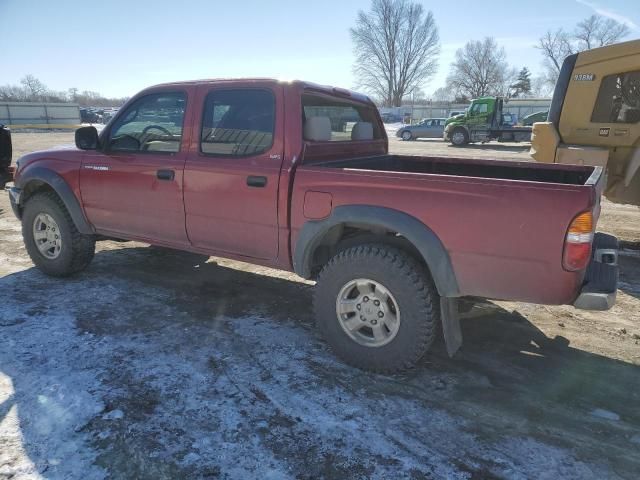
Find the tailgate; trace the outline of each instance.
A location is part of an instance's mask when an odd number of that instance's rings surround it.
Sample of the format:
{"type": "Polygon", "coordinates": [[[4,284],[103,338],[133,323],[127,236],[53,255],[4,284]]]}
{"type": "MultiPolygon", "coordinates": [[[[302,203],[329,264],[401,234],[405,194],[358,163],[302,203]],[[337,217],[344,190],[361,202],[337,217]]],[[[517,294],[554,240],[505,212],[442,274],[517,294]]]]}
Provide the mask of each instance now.
{"type": "Polygon", "coordinates": [[[606,185],[606,176],[603,167],[595,166],[593,172],[590,176],[585,184],[587,186],[592,186],[594,190],[594,196],[595,201],[593,211],[594,225],[596,225],[600,215],[601,209],[601,200],[604,189],[606,185]]]}

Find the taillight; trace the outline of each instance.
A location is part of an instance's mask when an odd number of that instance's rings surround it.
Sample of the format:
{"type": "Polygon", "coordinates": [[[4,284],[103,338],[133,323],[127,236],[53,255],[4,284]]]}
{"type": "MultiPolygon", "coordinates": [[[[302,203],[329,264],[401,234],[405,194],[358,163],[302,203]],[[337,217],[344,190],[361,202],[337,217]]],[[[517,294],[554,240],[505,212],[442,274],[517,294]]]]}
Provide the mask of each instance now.
{"type": "Polygon", "coordinates": [[[576,217],[570,225],[566,235],[563,259],[563,265],[566,270],[573,271],[581,270],[587,267],[591,256],[591,250],[594,233],[593,216],[591,212],[584,212],[576,217]]]}

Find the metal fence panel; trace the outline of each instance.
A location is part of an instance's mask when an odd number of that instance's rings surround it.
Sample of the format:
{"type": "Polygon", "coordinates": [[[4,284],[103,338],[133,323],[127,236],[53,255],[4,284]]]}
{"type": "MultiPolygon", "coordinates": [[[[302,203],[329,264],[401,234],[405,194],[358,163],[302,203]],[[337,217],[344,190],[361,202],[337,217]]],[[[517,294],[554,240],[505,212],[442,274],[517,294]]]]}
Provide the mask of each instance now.
{"type": "Polygon", "coordinates": [[[61,103],[14,102],[0,102],[0,123],[11,126],[28,125],[76,125],[80,123],[79,107],[77,104],[61,103]]]}

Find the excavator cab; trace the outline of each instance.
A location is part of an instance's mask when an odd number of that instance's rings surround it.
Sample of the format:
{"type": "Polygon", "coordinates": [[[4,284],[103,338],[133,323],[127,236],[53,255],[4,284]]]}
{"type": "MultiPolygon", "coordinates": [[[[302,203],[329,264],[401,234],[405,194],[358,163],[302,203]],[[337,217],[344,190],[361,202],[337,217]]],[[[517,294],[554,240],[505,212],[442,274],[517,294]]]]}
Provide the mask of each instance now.
{"type": "Polygon", "coordinates": [[[640,205],[640,39],[585,51],[568,57],[564,61],[555,89],[547,122],[533,123],[531,154],[534,159],[540,162],[605,166],[607,173],[607,183],[603,193],[610,201],[640,205]]]}

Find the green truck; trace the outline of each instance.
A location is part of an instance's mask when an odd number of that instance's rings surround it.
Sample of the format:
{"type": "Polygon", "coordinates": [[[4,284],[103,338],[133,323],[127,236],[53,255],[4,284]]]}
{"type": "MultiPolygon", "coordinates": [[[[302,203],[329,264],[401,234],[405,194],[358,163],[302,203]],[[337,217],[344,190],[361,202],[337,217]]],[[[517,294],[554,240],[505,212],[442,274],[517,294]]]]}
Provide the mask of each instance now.
{"type": "Polygon", "coordinates": [[[465,113],[447,119],[443,136],[444,140],[456,146],[460,146],[474,142],[480,142],[484,143],[492,140],[517,142],[522,141],[530,141],[532,128],[528,127],[514,126],[511,115],[503,113],[503,107],[506,102],[503,97],[481,97],[472,101],[470,106],[465,113]]]}

